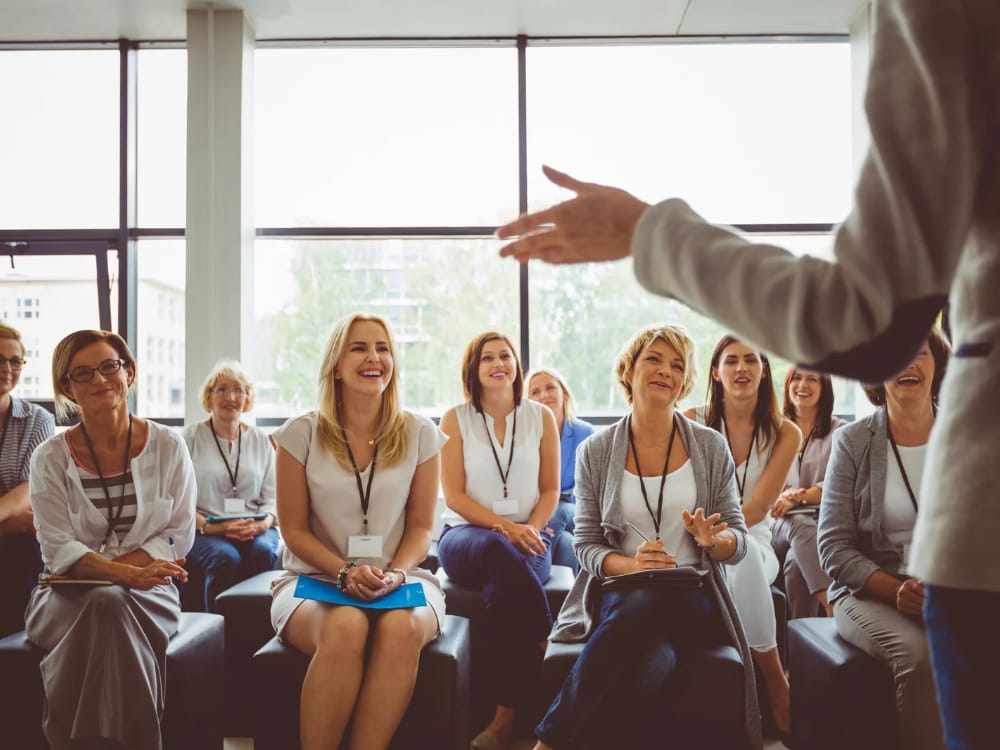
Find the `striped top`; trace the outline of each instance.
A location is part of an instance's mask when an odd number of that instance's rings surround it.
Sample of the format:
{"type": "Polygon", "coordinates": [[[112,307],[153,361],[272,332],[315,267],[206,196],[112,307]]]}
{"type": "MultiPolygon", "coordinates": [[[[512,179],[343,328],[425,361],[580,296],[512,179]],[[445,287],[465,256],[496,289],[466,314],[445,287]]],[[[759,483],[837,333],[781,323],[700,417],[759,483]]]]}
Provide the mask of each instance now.
{"type": "MultiPolygon", "coordinates": [[[[28,481],[30,458],[35,449],[48,438],[52,436],[54,431],[54,420],[52,415],[42,407],[21,399],[14,398],[12,412],[0,458],[0,495],[5,495],[15,487],[28,481]]],[[[1,421],[7,414],[0,414],[1,421]]]]}
{"type": "Polygon", "coordinates": [[[131,469],[131,460],[125,472],[104,473],[104,484],[108,491],[106,495],[99,474],[86,468],[81,462],[68,439],[67,433],[67,444],[85,494],[88,499],[100,512],[105,519],[111,519],[111,526],[107,529],[106,540],[110,547],[118,546],[130,531],[137,517],[138,504],[131,469]],[[121,516],[118,516],[118,507],[120,500],[122,504],[121,516]]]}

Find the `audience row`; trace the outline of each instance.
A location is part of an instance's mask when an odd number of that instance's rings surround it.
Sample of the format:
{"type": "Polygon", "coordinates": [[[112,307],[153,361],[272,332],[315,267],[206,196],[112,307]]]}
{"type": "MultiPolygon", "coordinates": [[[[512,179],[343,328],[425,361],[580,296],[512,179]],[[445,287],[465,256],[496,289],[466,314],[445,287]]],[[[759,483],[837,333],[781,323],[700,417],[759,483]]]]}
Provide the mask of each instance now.
{"type": "MultiPolygon", "coordinates": [[[[891,667],[896,685],[899,727],[908,747],[943,748],[921,620],[922,585],[905,575],[907,550],[919,502],[920,473],[949,347],[936,329],[915,361],[896,378],[865,390],[878,411],[849,426],[834,417],[830,377],[792,367],[785,378],[781,410],[766,353],[729,336],[713,352],[708,402],[681,415],[676,409],[695,379],[694,344],[680,325],[643,328],[623,348],[614,370],[630,411],[600,433],[574,415],[569,385],[554,369],[523,374],[513,343],[497,331],[477,335],[464,352],[461,374],[466,401],[444,413],[439,426],[399,404],[394,343],[386,321],[357,313],[336,323],[323,353],[317,410],[290,420],[269,438],[240,419],[253,405],[253,384],[237,362],[219,363],[203,385],[202,404],[209,417],[176,432],[129,413],[127,397],[138,366],[125,341],[111,332],[77,331],[56,346],[52,366],[58,416],[78,414],[80,423],[54,438],[51,414],[11,395],[23,365],[24,348],[16,331],[0,325],[0,407],[6,414],[0,446],[0,553],[4,562],[4,634],[22,628],[40,649],[47,704],[43,730],[54,748],[78,739],[104,738],[123,747],[159,747],[166,645],[177,626],[182,600],[211,612],[217,595],[242,579],[273,568],[283,538],[282,573],[273,585],[272,623],[278,636],[312,658],[302,689],[300,728],[303,748],[335,746],[348,734],[351,747],[387,747],[410,701],[422,648],[440,633],[446,606],[439,578],[420,567],[430,547],[439,489],[446,503],[437,552],[453,582],[483,592],[494,717],[471,741],[476,750],[508,747],[526,688],[538,681],[547,640],[587,644],[556,699],[536,729],[537,748],[578,747],[597,735],[609,709],[628,720],[623,747],[665,730],[648,721],[677,668],[716,644],[736,647],[745,665],[744,723],[715,726],[715,739],[760,745],[760,717],[754,675],[760,674],[778,730],[790,731],[789,686],[779,654],[770,586],[783,578],[793,616],[834,615],[840,635],[891,667]],[[578,577],[560,612],[552,613],[543,588],[553,563],[571,566],[578,577]],[[340,606],[298,595],[300,575],[325,580],[349,598],[340,606]],[[408,583],[418,585],[424,605],[368,608],[408,583]],[[111,665],[118,678],[105,690],[90,688],[111,665]]],[[[676,726],[666,731],[693,741],[702,727],[676,726]]]]}

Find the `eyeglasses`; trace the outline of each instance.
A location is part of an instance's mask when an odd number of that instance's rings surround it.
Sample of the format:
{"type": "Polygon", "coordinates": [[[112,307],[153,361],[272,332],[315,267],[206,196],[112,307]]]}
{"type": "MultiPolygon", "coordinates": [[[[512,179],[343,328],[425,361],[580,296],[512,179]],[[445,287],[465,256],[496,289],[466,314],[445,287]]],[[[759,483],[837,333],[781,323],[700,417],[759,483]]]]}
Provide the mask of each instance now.
{"type": "Polygon", "coordinates": [[[7,358],[0,355],[0,369],[5,365],[9,365],[12,371],[20,371],[26,363],[25,359],[17,357],[7,358]]]}
{"type": "Polygon", "coordinates": [[[214,388],[213,393],[217,396],[225,398],[230,395],[235,398],[247,395],[247,391],[239,387],[233,388],[220,387],[214,388]]]}
{"type": "Polygon", "coordinates": [[[87,383],[92,381],[96,372],[100,372],[103,377],[107,378],[119,371],[126,362],[120,359],[103,361],[97,368],[82,366],[75,368],[67,374],[67,377],[74,382],[79,383],[87,383]]]}

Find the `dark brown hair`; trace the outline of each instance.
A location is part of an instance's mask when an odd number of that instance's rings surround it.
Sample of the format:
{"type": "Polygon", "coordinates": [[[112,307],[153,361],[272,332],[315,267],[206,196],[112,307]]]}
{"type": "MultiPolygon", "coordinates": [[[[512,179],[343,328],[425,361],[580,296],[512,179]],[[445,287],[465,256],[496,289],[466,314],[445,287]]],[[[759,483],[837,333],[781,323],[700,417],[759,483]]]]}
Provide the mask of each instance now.
{"type": "MultiPolygon", "coordinates": [[[[755,427],[759,429],[762,438],[761,447],[769,445],[777,438],[782,420],[782,415],[778,408],[769,360],[766,354],[758,351],[762,364],[762,378],[758,390],[756,403],[753,414],[755,427]]],[[[725,396],[723,384],[710,375],[707,399],[706,424],[717,431],[722,432],[723,405],[725,396]]],[[[723,351],[732,344],[743,342],[731,335],[726,335],[718,342],[712,355],[710,367],[711,371],[717,371],[723,351]]]]}
{"type": "Polygon", "coordinates": [[[461,372],[465,397],[474,407],[477,411],[482,412],[482,386],[479,380],[479,364],[484,346],[491,341],[500,340],[504,342],[512,352],[516,367],[516,372],[513,386],[515,407],[521,403],[524,386],[524,377],[521,364],[516,349],[508,337],[495,331],[488,331],[478,335],[468,344],[464,352],[461,372]]]}
{"type": "MultiPolygon", "coordinates": [[[[936,325],[930,329],[926,340],[935,364],[935,371],[931,386],[931,398],[933,405],[937,406],[941,385],[944,378],[951,353],[951,345],[941,329],[936,325]]],[[[863,389],[870,403],[878,408],[886,403],[886,391],[884,383],[864,384],[863,389]]]]}
{"type": "MultiPolygon", "coordinates": [[[[819,379],[820,388],[814,432],[815,438],[825,438],[830,432],[831,428],[834,403],[834,394],[832,380],[828,374],[815,372],[819,379]]],[[[793,376],[797,373],[803,373],[807,371],[802,368],[793,367],[789,367],[784,381],[783,394],[783,414],[794,422],[798,419],[795,406],[790,398],[789,393],[793,376]]]]}

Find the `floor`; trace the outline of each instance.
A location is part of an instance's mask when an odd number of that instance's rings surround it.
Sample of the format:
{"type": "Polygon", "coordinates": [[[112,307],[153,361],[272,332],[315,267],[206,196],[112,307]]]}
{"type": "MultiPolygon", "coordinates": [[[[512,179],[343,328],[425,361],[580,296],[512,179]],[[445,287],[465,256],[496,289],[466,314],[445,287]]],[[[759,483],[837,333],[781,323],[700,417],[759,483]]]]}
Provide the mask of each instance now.
{"type": "MultiPolygon", "coordinates": [[[[250,738],[227,738],[224,743],[224,750],[253,750],[253,740],[250,738]]],[[[779,740],[766,740],[764,744],[764,750],[786,750],[784,745],[779,740]]],[[[511,750],[531,750],[531,742],[520,742],[512,746],[511,750]]]]}

